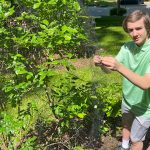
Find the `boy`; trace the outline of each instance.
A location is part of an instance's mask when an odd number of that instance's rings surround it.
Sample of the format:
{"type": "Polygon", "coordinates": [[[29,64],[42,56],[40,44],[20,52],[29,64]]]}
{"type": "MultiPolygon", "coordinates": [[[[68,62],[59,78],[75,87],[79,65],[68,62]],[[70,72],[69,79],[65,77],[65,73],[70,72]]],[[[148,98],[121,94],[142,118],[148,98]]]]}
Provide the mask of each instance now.
{"type": "Polygon", "coordinates": [[[110,70],[119,72],[123,77],[123,81],[122,90],[123,94],[122,99],[122,123],[123,127],[122,132],[122,143],[117,150],[130,150],[129,144],[129,140],[131,140],[131,150],[142,150],[143,146],[143,141],[150,125],[150,38],[149,40],[150,32],[150,18],[147,13],[137,10],[130,14],[124,19],[123,23],[123,27],[124,31],[128,33],[132,40],[132,41],[125,43],[121,48],[119,52],[115,58],[110,56],[102,57],[98,55],[94,56],[94,62],[95,64],[110,70]]]}

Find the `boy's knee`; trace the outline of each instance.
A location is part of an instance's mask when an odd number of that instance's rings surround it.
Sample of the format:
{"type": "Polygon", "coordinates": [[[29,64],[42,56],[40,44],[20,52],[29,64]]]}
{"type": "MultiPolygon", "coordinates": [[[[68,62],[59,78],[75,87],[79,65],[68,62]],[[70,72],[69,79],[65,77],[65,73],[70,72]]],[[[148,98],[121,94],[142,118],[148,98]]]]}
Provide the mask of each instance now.
{"type": "Polygon", "coordinates": [[[136,141],[131,141],[131,149],[136,150],[142,150],[143,148],[143,142],[139,140],[135,139],[134,140],[136,141]]]}
{"type": "Polygon", "coordinates": [[[130,139],[133,144],[135,144],[141,142],[142,142],[142,140],[137,138],[138,137],[135,137],[131,136],[130,139]]]}

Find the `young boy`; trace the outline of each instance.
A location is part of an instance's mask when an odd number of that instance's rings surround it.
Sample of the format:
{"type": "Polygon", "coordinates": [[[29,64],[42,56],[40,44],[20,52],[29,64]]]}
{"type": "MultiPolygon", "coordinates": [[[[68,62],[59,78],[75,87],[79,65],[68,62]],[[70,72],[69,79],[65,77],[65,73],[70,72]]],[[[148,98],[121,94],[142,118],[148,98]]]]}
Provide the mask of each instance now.
{"type": "Polygon", "coordinates": [[[123,77],[123,81],[122,90],[123,94],[122,99],[122,123],[123,127],[122,132],[122,145],[119,146],[117,150],[130,150],[129,143],[129,139],[131,142],[131,150],[142,150],[143,146],[143,141],[150,125],[150,38],[149,40],[150,32],[150,18],[148,14],[139,10],[136,10],[130,14],[124,19],[123,23],[123,27],[124,31],[128,33],[132,40],[132,41],[125,43],[121,48],[118,54],[115,58],[110,56],[102,57],[98,55],[94,56],[94,62],[95,64],[110,70],[119,72],[123,77]]]}

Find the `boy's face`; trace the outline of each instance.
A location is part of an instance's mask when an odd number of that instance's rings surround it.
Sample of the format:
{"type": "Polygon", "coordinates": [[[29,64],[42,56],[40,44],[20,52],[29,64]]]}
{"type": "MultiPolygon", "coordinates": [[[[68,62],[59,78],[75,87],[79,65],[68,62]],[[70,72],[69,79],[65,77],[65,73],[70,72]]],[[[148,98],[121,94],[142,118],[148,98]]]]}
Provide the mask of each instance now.
{"type": "Polygon", "coordinates": [[[132,23],[133,22],[128,22],[127,25],[128,32],[131,38],[132,38],[136,45],[140,46],[144,44],[148,38],[148,34],[144,24],[144,20],[142,17],[141,19],[137,21],[132,23]]]}

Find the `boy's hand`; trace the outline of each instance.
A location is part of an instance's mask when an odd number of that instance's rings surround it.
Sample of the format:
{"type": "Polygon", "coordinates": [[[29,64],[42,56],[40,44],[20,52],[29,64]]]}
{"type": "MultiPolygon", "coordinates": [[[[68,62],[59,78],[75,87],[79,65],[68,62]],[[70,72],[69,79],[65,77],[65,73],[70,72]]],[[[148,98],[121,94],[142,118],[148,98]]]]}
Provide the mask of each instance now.
{"type": "Polygon", "coordinates": [[[96,66],[102,67],[100,68],[106,73],[110,73],[112,71],[106,67],[108,66],[104,66],[106,65],[102,63],[104,57],[98,56],[100,55],[95,55],[93,59],[94,62],[96,66]]]}
{"type": "Polygon", "coordinates": [[[120,65],[118,61],[113,57],[109,56],[105,57],[103,57],[101,61],[102,64],[109,69],[115,71],[117,71],[120,65]]]}
{"type": "Polygon", "coordinates": [[[101,66],[102,64],[101,65],[102,61],[102,57],[98,56],[100,55],[95,55],[93,59],[94,62],[96,66],[101,66]]]}

